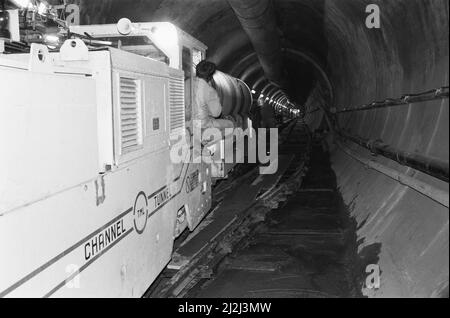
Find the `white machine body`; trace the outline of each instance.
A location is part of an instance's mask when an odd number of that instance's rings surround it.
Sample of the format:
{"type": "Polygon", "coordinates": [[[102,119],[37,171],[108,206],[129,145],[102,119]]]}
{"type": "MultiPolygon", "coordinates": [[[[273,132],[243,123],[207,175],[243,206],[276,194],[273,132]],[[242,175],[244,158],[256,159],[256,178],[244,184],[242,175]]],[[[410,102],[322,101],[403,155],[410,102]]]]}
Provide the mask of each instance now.
{"type": "Polygon", "coordinates": [[[79,39],[67,40],[58,53],[49,53],[46,46],[33,44],[29,54],[0,55],[0,256],[0,297],[141,297],[171,259],[174,241],[185,229],[194,230],[211,208],[211,189],[213,166],[187,158],[181,163],[173,163],[170,155],[174,137],[181,136],[191,139],[191,123],[185,121],[185,101],[185,80],[194,76],[194,66],[205,57],[206,46],[169,23],[133,23],[123,20],[117,25],[71,27],[70,31],[106,41],[118,41],[118,48],[107,47],[91,50],[79,39]]]}
{"type": "MultiPolygon", "coordinates": [[[[45,46],[33,44],[30,54],[0,55],[0,254],[0,297],[141,297],[171,258],[174,239],[188,227],[193,231],[211,207],[211,178],[209,165],[189,162],[172,165],[170,155],[170,135],[185,133],[184,74],[178,62],[170,66],[150,58],[113,48],[89,51],[81,40],[68,40],[59,53],[49,53],[45,46]]],[[[181,46],[192,50],[199,42],[183,38],[181,46]]],[[[176,52],[169,52],[170,58],[181,60],[176,52]]]]}

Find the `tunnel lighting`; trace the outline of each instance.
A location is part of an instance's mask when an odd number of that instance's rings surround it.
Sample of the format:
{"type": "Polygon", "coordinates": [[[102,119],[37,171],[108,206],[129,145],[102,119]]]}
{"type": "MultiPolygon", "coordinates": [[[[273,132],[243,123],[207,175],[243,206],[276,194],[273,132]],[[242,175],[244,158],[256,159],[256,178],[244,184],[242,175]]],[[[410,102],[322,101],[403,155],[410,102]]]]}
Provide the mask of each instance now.
{"type": "Polygon", "coordinates": [[[38,12],[40,15],[44,15],[48,13],[49,7],[47,3],[45,2],[40,2],[39,6],[38,7],[38,12]]]}
{"type": "Polygon", "coordinates": [[[166,43],[166,45],[170,46],[174,46],[178,44],[178,35],[177,31],[175,27],[171,25],[160,25],[160,26],[152,28],[152,32],[153,36],[158,43],[166,43]]]}
{"type": "Polygon", "coordinates": [[[24,9],[27,8],[31,9],[32,7],[33,9],[33,4],[31,0],[12,0],[13,3],[17,6],[24,9]]]}
{"type": "Polygon", "coordinates": [[[58,44],[60,40],[58,36],[56,35],[45,35],[45,37],[44,38],[46,43],[57,44],[58,44]]]}
{"type": "Polygon", "coordinates": [[[254,90],[251,91],[252,94],[256,94],[256,91],[254,90]]]}
{"type": "Polygon", "coordinates": [[[132,23],[129,19],[125,18],[121,18],[117,24],[117,29],[120,34],[124,35],[128,35],[132,32],[133,26],[132,28],[132,23]]]}

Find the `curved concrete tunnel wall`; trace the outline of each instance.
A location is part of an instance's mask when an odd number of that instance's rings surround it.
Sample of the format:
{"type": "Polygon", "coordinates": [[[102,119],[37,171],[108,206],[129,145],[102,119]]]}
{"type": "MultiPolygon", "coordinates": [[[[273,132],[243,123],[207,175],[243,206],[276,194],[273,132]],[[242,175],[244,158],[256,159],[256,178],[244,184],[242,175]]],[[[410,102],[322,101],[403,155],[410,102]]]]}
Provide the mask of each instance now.
{"type": "MultiPolygon", "coordinates": [[[[274,4],[286,62],[290,65],[287,76],[293,88],[291,96],[308,107],[307,121],[316,129],[323,121],[324,114],[320,107],[334,107],[341,109],[391,97],[399,97],[406,93],[416,93],[443,86],[448,86],[449,51],[448,46],[449,9],[447,0],[275,0],[274,4]],[[372,3],[378,4],[381,10],[381,29],[369,29],[365,27],[366,6],[372,3]],[[289,56],[289,50],[301,53],[296,57],[289,56]],[[302,91],[300,86],[309,88],[302,91]]],[[[341,192],[358,226],[359,251],[362,264],[379,264],[382,272],[380,290],[363,290],[366,295],[378,297],[389,296],[448,296],[449,252],[449,209],[374,170],[368,169],[336,147],[332,147],[331,157],[341,192]]],[[[209,57],[218,64],[221,70],[237,77],[246,76],[250,86],[261,78],[262,73],[250,58],[254,52],[248,38],[226,0],[174,0],[150,1],[110,0],[100,9],[92,4],[97,1],[81,1],[84,22],[97,23],[112,23],[125,16],[135,21],[171,21],[209,46],[209,57]],[[239,67],[239,61],[246,61],[244,66],[239,67]]],[[[379,139],[402,150],[416,152],[447,161],[449,157],[449,126],[448,99],[337,116],[339,125],[353,134],[372,139],[379,139]]],[[[375,158],[381,163],[448,192],[449,184],[381,158],[375,158]]],[[[355,145],[347,144],[353,151],[366,158],[374,158],[370,153],[355,145]]]]}
{"type": "MultiPolygon", "coordinates": [[[[378,30],[369,30],[357,21],[359,16],[351,13],[357,6],[330,5],[327,27],[332,35],[329,40],[329,57],[330,77],[335,89],[335,105],[338,109],[344,106],[356,106],[376,100],[383,100],[389,97],[399,97],[406,93],[416,93],[443,86],[448,86],[448,1],[423,1],[378,1],[382,10],[382,27],[378,30]]],[[[377,172],[369,170],[337,149],[332,156],[340,187],[346,203],[350,204],[359,227],[358,236],[363,241],[361,248],[365,257],[376,258],[383,272],[381,288],[378,292],[367,291],[368,295],[387,296],[436,296],[448,293],[449,241],[448,224],[449,216],[447,208],[377,172]]],[[[354,134],[370,139],[379,139],[399,149],[418,153],[448,161],[449,155],[449,126],[448,99],[440,101],[427,102],[338,116],[340,127],[354,134]]],[[[448,192],[448,184],[380,158],[385,165],[399,170],[448,192]]],[[[356,146],[351,147],[366,157],[371,157],[370,153],[356,146]]]]}

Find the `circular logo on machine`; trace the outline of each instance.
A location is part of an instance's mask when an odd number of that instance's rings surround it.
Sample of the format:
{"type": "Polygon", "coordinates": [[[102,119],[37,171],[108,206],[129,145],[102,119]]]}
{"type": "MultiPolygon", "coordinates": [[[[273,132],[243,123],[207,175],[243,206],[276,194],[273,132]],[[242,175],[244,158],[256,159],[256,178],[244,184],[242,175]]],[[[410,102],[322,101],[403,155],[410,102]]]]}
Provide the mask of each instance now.
{"type": "Polygon", "coordinates": [[[148,214],[148,200],[146,195],[144,192],[140,192],[137,197],[135,203],[133,212],[134,220],[134,226],[137,233],[142,234],[145,230],[147,224],[148,214]]]}

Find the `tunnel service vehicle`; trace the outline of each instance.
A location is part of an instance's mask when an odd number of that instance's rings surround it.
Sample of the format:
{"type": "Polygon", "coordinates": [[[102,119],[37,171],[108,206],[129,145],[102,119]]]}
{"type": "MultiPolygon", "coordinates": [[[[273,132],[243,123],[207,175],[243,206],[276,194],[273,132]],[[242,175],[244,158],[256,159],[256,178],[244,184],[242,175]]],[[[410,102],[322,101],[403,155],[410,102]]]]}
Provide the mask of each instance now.
{"type": "MultiPolygon", "coordinates": [[[[169,153],[180,136],[192,141],[192,122],[186,119],[186,105],[191,105],[192,87],[186,84],[194,75],[194,66],[205,57],[207,46],[169,23],[132,23],[122,19],[117,25],[96,25],[72,27],[71,32],[89,35],[89,41],[78,38],[67,39],[58,51],[50,51],[46,45],[32,44],[29,53],[0,55],[0,250],[2,257],[0,264],[0,297],[141,297],[170,261],[175,238],[187,229],[194,230],[211,208],[211,185],[214,180],[225,177],[234,165],[197,163],[191,158],[174,164],[169,153]],[[94,39],[103,46],[86,45],[94,39]]],[[[220,91],[225,111],[243,125],[251,124],[247,114],[253,100],[246,84],[221,72],[222,83],[220,91]],[[231,91],[238,88],[239,95],[231,91]]],[[[210,145],[211,153],[225,146],[222,142],[210,145]]]]}

